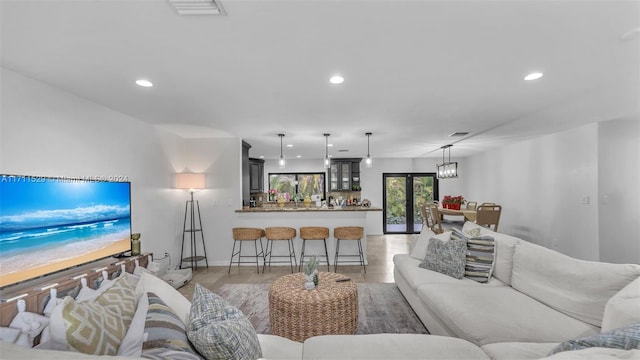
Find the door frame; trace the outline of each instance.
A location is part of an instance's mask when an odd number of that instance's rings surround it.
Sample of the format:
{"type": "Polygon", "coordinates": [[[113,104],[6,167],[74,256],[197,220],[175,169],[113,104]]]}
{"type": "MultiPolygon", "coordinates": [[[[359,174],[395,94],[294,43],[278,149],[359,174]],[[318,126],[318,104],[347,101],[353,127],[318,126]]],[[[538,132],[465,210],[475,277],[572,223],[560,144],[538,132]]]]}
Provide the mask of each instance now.
{"type": "Polygon", "coordinates": [[[413,183],[413,178],[417,176],[420,177],[431,177],[434,179],[433,184],[433,195],[434,199],[439,199],[439,188],[438,179],[435,172],[395,172],[391,173],[382,173],[382,188],[383,219],[383,234],[415,234],[414,227],[413,206],[414,208],[413,183]],[[386,179],[389,177],[405,177],[406,201],[406,224],[407,226],[404,232],[391,232],[387,231],[387,192],[386,179]]]}

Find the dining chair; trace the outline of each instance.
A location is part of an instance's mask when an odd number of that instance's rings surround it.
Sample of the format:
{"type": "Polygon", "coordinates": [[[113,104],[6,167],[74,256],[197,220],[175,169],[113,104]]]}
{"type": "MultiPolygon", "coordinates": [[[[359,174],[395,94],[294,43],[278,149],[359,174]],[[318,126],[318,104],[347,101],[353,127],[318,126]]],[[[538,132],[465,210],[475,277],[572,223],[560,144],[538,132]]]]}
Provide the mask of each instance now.
{"type": "Polygon", "coordinates": [[[436,204],[431,203],[427,204],[424,204],[420,207],[423,219],[423,226],[426,226],[431,229],[434,233],[439,234],[443,232],[443,229],[441,223],[441,217],[436,204]]]}
{"type": "Polygon", "coordinates": [[[476,218],[475,223],[479,225],[488,227],[490,230],[492,225],[493,226],[492,230],[497,232],[501,213],[501,205],[487,205],[483,204],[478,207],[476,211],[476,218]]]}
{"type": "Polygon", "coordinates": [[[466,206],[466,210],[476,210],[477,206],[477,202],[473,201],[475,202],[467,202],[466,206]]]}
{"type": "Polygon", "coordinates": [[[423,227],[431,228],[431,226],[433,223],[430,217],[431,216],[429,212],[427,209],[428,203],[421,203],[423,204],[419,204],[419,207],[422,220],[423,227]]]}

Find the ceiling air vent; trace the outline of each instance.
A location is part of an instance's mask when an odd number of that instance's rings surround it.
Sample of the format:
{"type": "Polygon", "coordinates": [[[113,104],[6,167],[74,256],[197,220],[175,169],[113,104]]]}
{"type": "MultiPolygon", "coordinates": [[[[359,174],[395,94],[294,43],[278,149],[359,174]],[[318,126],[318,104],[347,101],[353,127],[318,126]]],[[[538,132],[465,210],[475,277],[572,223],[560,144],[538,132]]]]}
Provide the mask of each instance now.
{"type": "Polygon", "coordinates": [[[469,132],[455,132],[451,134],[450,133],[449,137],[460,137],[465,136],[469,134],[469,132]]]}
{"type": "Polygon", "coordinates": [[[219,1],[211,0],[168,0],[175,8],[179,15],[226,15],[226,13],[221,5],[219,1]]]}

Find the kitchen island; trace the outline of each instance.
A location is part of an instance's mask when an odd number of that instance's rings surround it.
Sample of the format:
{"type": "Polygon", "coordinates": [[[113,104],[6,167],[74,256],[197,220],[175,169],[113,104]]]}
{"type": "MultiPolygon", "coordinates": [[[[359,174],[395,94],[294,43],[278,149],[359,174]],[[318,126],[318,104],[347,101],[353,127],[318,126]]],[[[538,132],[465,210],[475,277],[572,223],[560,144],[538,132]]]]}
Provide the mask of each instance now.
{"type": "MultiPolygon", "coordinates": [[[[269,204],[262,207],[246,208],[235,210],[238,216],[237,227],[254,227],[258,228],[275,227],[291,227],[296,229],[297,236],[294,242],[296,255],[299,263],[299,258],[302,242],[299,236],[299,227],[314,226],[320,226],[329,227],[331,237],[327,239],[328,252],[330,257],[329,262],[333,265],[333,258],[335,254],[335,240],[333,236],[333,228],[343,226],[362,226],[365,230],[365,235],[362,241],[365,263],[367,262],[367,245],[366,236],[371,234],[369,228],[374,228],[376,224],[369,224],[378,221],[379,217],[375,215],[375,219],[371,219],[371,215],[380,213],[383,209],[375,207],[352,206],[325,208],[311,206],[307,209],[302,203],[295,207],[290,204],[282,208],[274,204],[269,204]]],[[[353,241],[341,241],[340,254],[357,254],[357,243],[353,241]]],[[[320,241],[308,241],[306,247],[306,254],[320,254],[325,252],[320,241]]],[[[286,242],[279,243],[274,243],[274,254],[286,254],[286,242]]],[[[349,265],[349,263],[342,263],[346,258],[342,258],[340,265],[349,265]]],[[[358,265],[355,256],[353,264],[358,265]]]]}

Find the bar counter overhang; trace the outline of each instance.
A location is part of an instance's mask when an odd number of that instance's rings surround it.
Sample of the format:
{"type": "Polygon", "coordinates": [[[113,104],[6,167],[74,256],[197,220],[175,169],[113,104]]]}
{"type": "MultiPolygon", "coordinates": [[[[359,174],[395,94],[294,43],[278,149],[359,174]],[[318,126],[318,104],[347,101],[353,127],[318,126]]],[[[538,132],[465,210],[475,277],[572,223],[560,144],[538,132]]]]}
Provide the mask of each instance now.
{"type": "MultiPolygon", "coordinates": [[[[294,242],[296,255],[298,262],[301,249],[302,241],[299,237],[299,228],[307,226],[320,226],[329,227],[331,237],[327,239],[328,252],[330,257],[329,262],[332,266],[335,253],[335,238],[333,238],[333,228],[341,226],[360,226],[366,229],[362,244],[365,260],[367,264],[367,243],[366,238],[379,220],[379,216],[371,217],[371,214],[382,212],[381,208],[373,207],[351,206],[327,208],[312,207],[306,208],[300,203],[298,207],[287,206],[283,208],[272,206],[246,208],[235,210],[238,216],[237,227],[253,227],[257,228],[276,227],[291,227],[295,229],[297,234],[294,242]]],[[[357,254],[357,241],[341,241],[340,254],[357,254]]],[[[312,242],[307,242],[307,249],[306,254],[323,254],[325,249],[321,249],[321,242],[312,242]]],[[[277,243],[274,246],[274,253],[286,253],[286,241],[281,244],[277,243]]],[[[358,265],[355,256],[353,265],[358,265]]],[[[340,266],[344,265],[341,261],[340,266]]]]}

